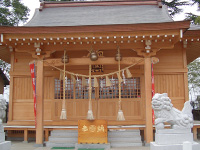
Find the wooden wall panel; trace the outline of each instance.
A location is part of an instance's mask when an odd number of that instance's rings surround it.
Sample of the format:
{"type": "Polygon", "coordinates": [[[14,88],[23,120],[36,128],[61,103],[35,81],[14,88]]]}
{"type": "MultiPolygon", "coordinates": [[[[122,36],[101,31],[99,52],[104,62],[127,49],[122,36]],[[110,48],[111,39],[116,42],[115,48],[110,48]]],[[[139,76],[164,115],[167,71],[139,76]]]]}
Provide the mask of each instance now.
{"type": "Polygon", "coordinates": [[[173,49],[166,50],[168,49],[163,49],[158,52],[157,53],[156,57],[159,58],[159,64],[158,62],[155,66],[155,69],[173,69],[182,68],[184,67],[183,63],[184,65],[183,55],[182,46],[179,42],[178,45],[177,43],[173,49]]]}
{"type": "Polygon", "coordinates": [[[101,99],[100,101],[99,99],[98,106],[98,119],[103,119],[112,120],[116,120],[117,114],[118,108],[117,110],[118,105],[118,101],[115,99],[101,99]]]}
{"type": "Polygon", "coordinates": [[[163,75],[155,75],[155,92],[158,93],[168,93],[168,96],[171,97],[184,97],[184,78],[183,74],[168,75],[164,74],[166,75],[161,74],[163,75]]]}
{"type": "Polygon", "coordinates": [[[32,54],[26,53],[15,53],[15,60],[14,67],[14,71],[21,72],[26,71],[24,72],[29,72],[30,69],[29,66],[30,61],[34,60],[33,59],[31,55],[32,54]]]}
{"type": "Polygon", "coordinates": [[[168,95],[172,101],[173,105],[178,109],[182,109],[185,101],[184,80],[184,74],[168,74],[170,75],[165,74],[166,75],[162,74],[158,75],[155,75],[155,92],[158,93],[168,93],[168,95]]]}
{"type": "Polygon", "coordinates": [[[44,99],[53,99],[54,97],[54,78],[50,77],[44,77],[44,99]]]}
{"type": "Polygon", "coordinates": [[[33,98],[33,94],[32,83],[31,77],[15,77],[13,82],[14,82],[13,86],[14,102],[17,99],[31,99],[33,98]]]}
{"type": "Polygon", "coordinates": [[[52,101],[50,100],[44,100],[44,120],[52,120],[52,114],[51,116],[52,112],[50,111],[52,111],[51,107],[52,109],[52,101]]]}
{"type": "Polygon", "coordinates": [[[34,120],[34,114],[33,107],[33,103],[13,103],[13,120],[34,120]]]}
{"type": "Polygon", "coordinates": [[[142,103],[141,100],[135,100],[131,99],[133,100],[123,100],[122,103],[122,109],[126,118],[126,120],[141,119],[142,119],[142,115],[141,111],[142,113],[141,104],[142,103]]]}

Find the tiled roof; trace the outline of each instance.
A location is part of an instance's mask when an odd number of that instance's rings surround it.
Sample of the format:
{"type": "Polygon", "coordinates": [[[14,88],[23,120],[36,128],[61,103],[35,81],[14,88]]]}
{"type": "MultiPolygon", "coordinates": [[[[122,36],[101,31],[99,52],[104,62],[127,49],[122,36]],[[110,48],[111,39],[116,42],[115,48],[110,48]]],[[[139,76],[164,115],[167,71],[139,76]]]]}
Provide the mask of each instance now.
{"type": "MultiPolygon", "coordinates": [[[[76,3],[79,4],[77,7],[73,6],[67,6],[61,5],[54,7],[50,7],[51,5],[47,3],[49,7],[45,7],[45,3],[42,10],[36,9],[33,18],[24,26],[76,26],[99,25],[106,25],[125,24],[129,24],[152,23],[173,22],[172,18],[169,16],[168,11],[166,6],[159,7],[157,4],[151,4],[147,5],[141,4],[137,5],[135,4],[125,4],[121,2],[118,3],[124,5],[112,5],[111,1],[108,5],[99,5],[101,4],[99,1],[98,5],[82,5],[85,3],[76,3]]],[[[106,3],[101,2],[104,4],[106,3]]]]}

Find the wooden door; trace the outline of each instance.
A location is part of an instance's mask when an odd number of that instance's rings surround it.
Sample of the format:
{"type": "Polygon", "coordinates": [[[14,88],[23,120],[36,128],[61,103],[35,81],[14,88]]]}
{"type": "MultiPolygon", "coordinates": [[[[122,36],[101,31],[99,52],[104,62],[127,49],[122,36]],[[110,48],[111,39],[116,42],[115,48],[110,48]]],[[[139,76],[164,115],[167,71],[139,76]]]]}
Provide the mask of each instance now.
{"type": "MultiPolygon", "coordinates": [[[[117,79],[112,80],[114,86],[110,87],[106,87],[105,83],[105,79],[101,80],[98,88],[93,88],[92,93],[92,108],[95,119],[104,119],[110,121],[116,121],[119,106],[118,83],[117,79]]],[[[136,77],[132,79],[126,79],[125,83],[122,83],[122,109],[125,115],[126,121],[131,121],[135,120],[143,119],[143,113],[142,108],[144,103],[144,99],[141,94],[141,77],[136,77]]],[[[83,87],[79,86],[74,87],[70,80],[66,92],[66,101],[67,117],[67,121],[77,121],[81,119],[86,119],[88,110],[88,89],[83,87]]],[[[55,91],[55,96],[53,101],[54,105],[53,120],[60,120],[60,114],[62,107],[62,93],[55,91]]],[[[62,83],[56,79],[54,84],[60,84],[62,83]],[[56,83],[56,82],[60,82],[61,83],[56,83]]],[[[54,85],[58,88],[59,86],[54,85]]]]}

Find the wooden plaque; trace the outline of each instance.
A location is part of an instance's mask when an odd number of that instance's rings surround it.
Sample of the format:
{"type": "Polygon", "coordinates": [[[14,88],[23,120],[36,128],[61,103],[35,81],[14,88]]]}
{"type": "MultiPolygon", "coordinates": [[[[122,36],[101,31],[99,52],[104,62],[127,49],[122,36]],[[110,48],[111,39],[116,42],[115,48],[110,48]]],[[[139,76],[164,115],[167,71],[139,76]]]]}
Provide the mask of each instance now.
{"type": "Polygon", "coordinates": [[[80,144],[82,143],[93,144],[102,143],[100,144],[107,143],[107,121],[105,120],[92,120],[94,121],[86,120],[79,120],[78,123],[78,143],[80,144]]]}

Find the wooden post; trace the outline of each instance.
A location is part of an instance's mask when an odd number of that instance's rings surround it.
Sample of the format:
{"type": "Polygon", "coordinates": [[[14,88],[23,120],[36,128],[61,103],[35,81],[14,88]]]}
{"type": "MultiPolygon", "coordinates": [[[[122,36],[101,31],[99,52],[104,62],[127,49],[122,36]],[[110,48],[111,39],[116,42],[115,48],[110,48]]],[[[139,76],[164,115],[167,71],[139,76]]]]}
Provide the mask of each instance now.
{"type": "Polygon", "coordinates": [[[193,139],[196,140],[197,140],[197,127],[194,126],[193,129],[193,139]]]}
{"type": "Polygon", "coordinates": [[[37,63],[37,71],[36,88],[36,97],[37,101],[36,116],[36,124],[37,122],[36,129],[36,146],[39,146],[37,147],[43,146],[44,131],[43,126],[44,107],[44,96],[43,91],[44,93],[43,83],[44,79],[43,74],[43,61],[38,60],[37,63]]]}
{"type": "Polygon", "coordinates": [[[47,129],[49,128],[45,129],[45,141],[48,141],[49,137],[49,129],[47,129]]]}
{"type": "Polygon", "coordinates": [[[24,142],[27,143],[28,141],[28,129],[26,127],[24,130],[24,142]]]}
{"type": "Polygon", "coordinates": [[[152,96],[151,73],[151,58],[147,57],[149,58],[145,58],[144,70],[145,84],[145,98],[146,102],[145,100],[146,116],[146,126],[145,133],[146,131],[145,135],[146,143],[149,143],[153,141],[153,131],[152,114],[152,108],[151,106],[152,96]]]}

